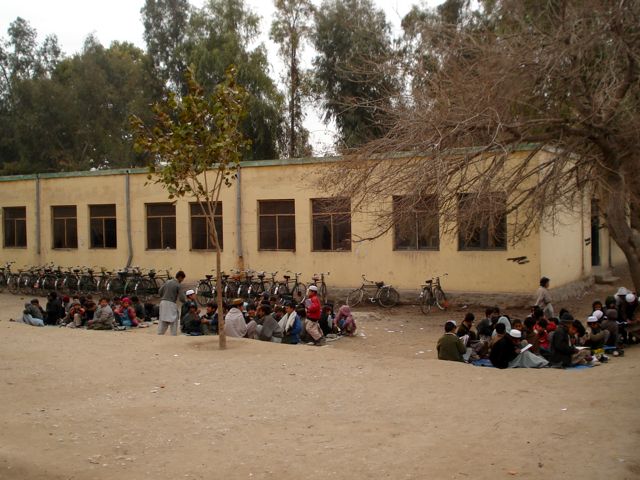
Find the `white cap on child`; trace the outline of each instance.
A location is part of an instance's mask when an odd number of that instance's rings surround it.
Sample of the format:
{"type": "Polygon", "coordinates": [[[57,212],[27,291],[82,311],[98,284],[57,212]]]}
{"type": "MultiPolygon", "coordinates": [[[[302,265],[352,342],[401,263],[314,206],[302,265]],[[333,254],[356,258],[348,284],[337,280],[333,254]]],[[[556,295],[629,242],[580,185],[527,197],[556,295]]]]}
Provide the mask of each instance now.
{"type": "Polygon", "coordinates": [[[510,336],[513,338],[521,338],[522,336],[522,334],[520,330],[515,329],[511,329],[509,333],[509,337],[510,336]]]}
{"type": "Polygon", "coordinates": [[[627,295],[626,293],[625,299],[627,303],[631,303],[635,302],[636,298],[636,296],[632,293],[628,293],[627,295]]]}
{"type": "Polygon", "coordinates": [[[589,316],[587,320],[588,323],[594,323],[598,321],[598,320],[599,319],[594,316],[589,316]]]}
{"type": "Polygon", "coordinates": [[[191,289],[190,289],[185,292],[186,297],[187,296],[189,296],[195,294],[195,291],[191,289]]]}
{"type": "Polygon", "coordinates": [[[596,318],[598,320],[600,320],[603,316],[604,315],[602,311],[600,310],[595,310],[592,314],[592,316],[596,318]]]}

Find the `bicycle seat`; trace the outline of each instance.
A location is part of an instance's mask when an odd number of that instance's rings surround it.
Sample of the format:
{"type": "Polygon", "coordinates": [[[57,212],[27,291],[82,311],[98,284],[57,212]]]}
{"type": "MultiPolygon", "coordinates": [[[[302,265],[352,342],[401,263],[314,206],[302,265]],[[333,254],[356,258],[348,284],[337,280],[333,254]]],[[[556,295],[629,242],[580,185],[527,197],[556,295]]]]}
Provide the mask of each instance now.
{"type": "Polygon", "coordinates": [[[286,275],[283,277],[287,280],[288,280],[292,277],[287,275],[286,275]]]}
{"type": "Polygon", "coordinates": [[[384,286],[384,282],[375,282],[376,286],[379,288],[383,287],[384,286]]]}
{"type": "Polygon", "coordinates": [[[428,285],[433,284],[433,280],[426,280],[425,283],[426,284],[428,285]]]}
{"type": "Polygon", "coordinates": [[[223,280],[225,280],[226,281],[229,277],[229,275],[225,274],[222,275],[223,280]]]}
{"type": "Polygon", "coordinates": [[[148,276],[150,278],[154,278],[156,276],[156,272],[152,270],[153,271],[149,271],[148,276]]]}
{"type": "Polygon", "coordinates": [[[80,271],[80,269],[73,269],[74,274],[75,273],[79,273],[80,271]]]}
{"type": "Polygon", "coordinates": [[[256,276],[261,279],[265,278],[265,274],[264,273],[260,273],[256,276]]]}
{"type": "Polygon", "coordinates": [[[205,275],[205,276],[207,280],[211,280],[213,277],[213,275],[209,274],[210,275],[205,275]]]}

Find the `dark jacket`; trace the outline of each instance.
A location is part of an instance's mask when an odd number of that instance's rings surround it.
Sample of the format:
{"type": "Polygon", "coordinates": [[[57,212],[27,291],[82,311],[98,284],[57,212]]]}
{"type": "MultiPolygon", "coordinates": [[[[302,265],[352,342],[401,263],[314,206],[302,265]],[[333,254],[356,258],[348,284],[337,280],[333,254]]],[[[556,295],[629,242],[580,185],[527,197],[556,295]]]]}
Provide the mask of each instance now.
{"type": "Polygon", "coordinates": [[[45,323],[49,325],[56,325],[66,314],[63,306],[60,297],[56,296],[56,297],[48,300],[46,306],[46,316],[45,323]]]}
{"type": "Polygon", "coordinates": [[[464,322],[458,327],[458,328],[456,333],[458,337],[462,337],[466,335],[469,335],[469,340],[470,342],[478,339],[476,333],[466,326],[464,322]]]}
{"type": "Polygon", "coordinates": [[[485,318],[478,323],[477,328],[478,335],[482,336],[489,337],[491,336],[493,332],[493,328],[492,323],[490,318],[485,318]]]}
{"type": "Polygon", "coordinates": [[[183,316],[181,320],[183,333],[188,334],[201,334],[202,330],[201,321],[197,313],[188,312],[183,316]]]}
{"type": "Polygon", "coordinates": [[[495,343],[491,349],[490,358],[491,363],[497,368],[502,369],[506,369],[511,361],[517,357],[516,346],[513,342],[511,336],[506,335],[495,343]]]}
{"type": "Polygon", "coordinates": [[[575,347],[572,346],[569,337],[568,331],[566,327],[560,324],[552,336],[550,348],[551,352],[550,363],[560,363],[562,366],[567,367],[571,366],[572,362],[572,356],[576,351],[575,347]]]}

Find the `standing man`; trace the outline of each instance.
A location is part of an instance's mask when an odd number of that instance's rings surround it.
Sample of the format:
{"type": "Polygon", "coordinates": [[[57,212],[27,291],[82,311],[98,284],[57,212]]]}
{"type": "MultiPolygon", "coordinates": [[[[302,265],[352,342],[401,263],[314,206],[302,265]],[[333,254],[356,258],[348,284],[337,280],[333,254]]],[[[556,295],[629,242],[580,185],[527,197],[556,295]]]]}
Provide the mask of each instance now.
{"type": "Polygon", "coordinates": [[[536,293],[536,301],[535,305],[543,310],[544,314],[547,319],[550,319],[555,316],[554,311],[552,304],[552,299],[549,290],[550,283],[550,279],[546,277],[541,277],[539,284],[540,285],[536,293]]]}
{"type": "Polygon", "coordinates": [[[305,330],[311,337],[316,346],[323,346],[326,342],[319,324],[321,317],[321,304],[317,294],[317,287],[313,285],[308,288],[308,298],[305,303],[306,309],[305,330]]]}
{"type": "Polygon", "coordinates": [[[160,288],[159,293],[161,300],[159,307],[158,335],[164,335],[168,328],[171,327],[171,335],[176,336],[177,334],[179,319],[177,303],[180,292],[181,284],[187,275],[182,271],[178,271],[175,278],[168,281],[160,288]]]}

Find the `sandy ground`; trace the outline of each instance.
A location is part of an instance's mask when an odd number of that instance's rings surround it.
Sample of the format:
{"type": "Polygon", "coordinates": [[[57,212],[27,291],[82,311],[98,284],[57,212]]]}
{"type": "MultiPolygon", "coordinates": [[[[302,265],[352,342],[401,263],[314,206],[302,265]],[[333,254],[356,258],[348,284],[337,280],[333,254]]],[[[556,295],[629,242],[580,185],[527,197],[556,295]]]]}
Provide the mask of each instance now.
{"type": "MultiPolygon", "coordinates": [[[[291,346],[230,339],[227,351],[218,351],[216,337],[158,337],[152,329],[124,332],[103,332],[26,326],[7,321],[19,312],[24,299],[0,293],[0,479],[358,479],[498,479],[502,478],[555,479],[640,479],[640,346],[628,349],[625,356],[598,367],[584,370],[499,370],[438,361],[433,350],[446,318],[462,318],[462,310],[423,316],[414,306],[385,311],[370,307],[357,313],[362,336],[335,341],[325,347],[291,346]]],[[[571,305],[575,314],[586,314],[592,299],[605,294],[594,292],[571,305]]]]}

